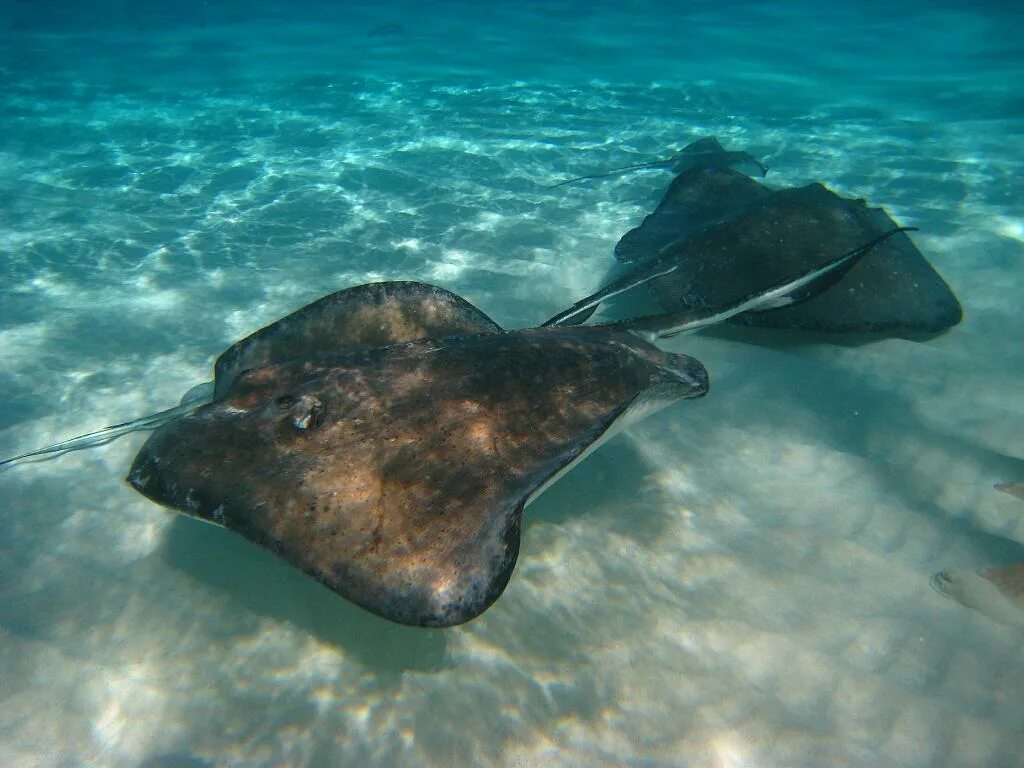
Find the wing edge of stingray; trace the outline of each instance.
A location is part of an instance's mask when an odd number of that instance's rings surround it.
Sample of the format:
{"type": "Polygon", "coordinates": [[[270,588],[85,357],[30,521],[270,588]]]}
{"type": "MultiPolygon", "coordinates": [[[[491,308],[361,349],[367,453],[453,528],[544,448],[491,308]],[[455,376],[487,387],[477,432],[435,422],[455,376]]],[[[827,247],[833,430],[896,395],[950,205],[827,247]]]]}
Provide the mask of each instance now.
{"type": "Polygon", "coordinates": [[[494,571],[493,577],[482,590],[483,598],[449,619],[433,620],[445,614],[435,611],[430,619],[410,622],[374,609],[371,605],[343,593],[327,584],[308,571],[301,571],[323,584],[343,598],[380,617],[393,622],[413,626],[441,629],[462,625],[482,615],[504,594],[515,570],[521,549],[524,513],[526,508],[556,480],[578,462],[583,461],[634,404],[640,395],[636,395],[594,423],[581,438],[572,442],[572,451],[562,452],[560,461],[551,462],[545,467],[546,471],[531,475],[531,482],[511,496],[514,502],[508,505],[510,512],[503,536],[507,554],[500,567],[494,571]]]}

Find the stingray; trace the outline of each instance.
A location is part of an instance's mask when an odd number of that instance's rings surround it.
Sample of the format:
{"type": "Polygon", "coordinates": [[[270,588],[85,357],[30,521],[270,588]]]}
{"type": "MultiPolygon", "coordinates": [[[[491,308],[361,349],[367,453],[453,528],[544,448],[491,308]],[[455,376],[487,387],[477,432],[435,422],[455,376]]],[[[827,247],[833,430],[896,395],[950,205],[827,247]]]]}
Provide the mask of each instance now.
{"type": "MultiPolygon", "coordinates": [[[[1024,628],[1024,561],[1004,566],[977,571],[964,570],[942,571],[932,577],[931,584],[940,593],[987,616],[997,622],[1011,627],[1024,628]]],[[[996,490],[1024,500],[1024,483],[1001,483],[994,486],[996,490]]]]}
{"type": "MultiPolygon", "coordinates": [[[[709,376],[699,360],[657,349],[651,340],[720,319],[683,313],[602,325],[504,330],[465,300],[438,287],[409,282],[360,285],[325,297],[232,345],[218,358],[208,402],[164,420],[137,453],[127,481],[152,501],[226,528],[263,547],[347,599],[384,618],[408,625],[443,627],[465,622],[487,609],[505,589],[517,559],[524,506],[622,427],[674,402],[706,394],[709,376]]],[[[736,313],[754,310],[821,278],[818,269],[756,297],[746,297],[733,308],[736,313]]],[[[838,269],[864,254],[838,256],[832,268],[838,269]]]]}
{"type": "MultiPolygon", "coordinates": [[[[655,211],[619,240],[614,253],[622,266],[612,277],[646,284],[657,305],[667,312],[690,310],[708,312],[730,305],[738,296],[757,293],[759,288],[803,272],[888,231],[897,226],[883,209],[868,206],[864,200],[843,198],[817,182],[799,188],[771,189],[730,167],[715,165],[686,169],[675,178],[655,211]]],[[[856,264],[831,291],[823,291],[808,301],[776,311],[744,314],[730,318],[734,324],[830,333],[892,335],[912,338],[940,333],[961,321],[962,309],[952,291],[905,233],[881,243],[872,258],[856,264]]]]}
{"type": "MultiPolygon", "coordinates": [[[[843,279],[846,274],[861,262],[861,258],[870,251],[880,248],[886,241],[916,229],[905,227],[894,227],[851,251],[839,259],[832,259],[819,266],[813,267],[794,280],[775,284],[780,287],[750,294],[751,300],[757,303],[740,312],[735,311],[737,299],[733,298],[729,304],[713,304],[695,309],[683,308],[666,315],[676,317],[692,316],[695,320],[694,326],[678,321],[661,331],[660,336],[665,337],[731,321],[774,313],[803,303],[820,295],[843,279]]],[[[682,268],[678,255],[667,251],[662,257],[640,264],[626,276],[612,282],[593,294],[581,300],[544,322],[542,327],[578,325],[588,319],[603,302],[645,284],[649,284],[668,277],[682,268]]],[[[662,326],[661,316],[651,315],[644,319],[657,326],[662,326]]]]}
{"type": "Polygon", "coordinates": [[[605,171],[564,180],[546,187],[552,189],[584,180],[614,176],[637,170],[648,169],[667,168],[678,174],[690,170],[715,167],[756,169],[762,177],[766,176],[769,168],[746,151],[726,151],[714,137],[705,137],[686,146],[677,153],[667,158],[619,167],[605,171]]]}

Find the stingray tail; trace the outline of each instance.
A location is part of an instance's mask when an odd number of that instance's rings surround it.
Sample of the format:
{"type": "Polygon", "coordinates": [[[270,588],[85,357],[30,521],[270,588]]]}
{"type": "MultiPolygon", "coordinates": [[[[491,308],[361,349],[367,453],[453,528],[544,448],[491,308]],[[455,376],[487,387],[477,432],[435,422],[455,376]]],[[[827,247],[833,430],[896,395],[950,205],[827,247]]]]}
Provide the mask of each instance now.
{"type": "Polygon", "coordinates": [[[635,287],[651,280],[669,274],[680,267],[678,260],[670,264],[654,262],[648,266],[641,267],[628,275],[607,285],[598,291],[575,303],[570,307],[544,322],[541,327],[575,325],[585,322],[594,312],[603,301],[630,290],[635,287]]]}
{"type": "Polygon", "coordinates": [[[670,164],[672,160],[661,160],[631,165],[620,167],[603,172],[568,179],[546,187],[546,189],[552,189],[580,181],[584,180],[614,176],[633,170],[652,168],[664,167],[670,164]]]}
{"type": "Polygon", "coordinates": [[[205,385],[201,385],[189,391],[178,406],[133,420],[113,425],[60,442],[0,461],[0,472],[19,463],[31,461],[40,461],[55,458],[66,453],[103,445],[132,432],[153,430],[191,412],[208,402],[213,389],[205,385]]]}
{"type": "Polygon", "coordinates": [[[730,305],[710,313],[687,310],[682,312],[641,317],[613,323],[629,330],[646,339],[665,338],[719,324],[743,313],[767,311],[792,305],[816,296],[836,283],[862,258],[874,248],[894,235],[917,230],[913,227],[896,227],[857,248],[822,265],[809,270],[792,279],[780,283],[768,289],[748,296],[730,305]]]}

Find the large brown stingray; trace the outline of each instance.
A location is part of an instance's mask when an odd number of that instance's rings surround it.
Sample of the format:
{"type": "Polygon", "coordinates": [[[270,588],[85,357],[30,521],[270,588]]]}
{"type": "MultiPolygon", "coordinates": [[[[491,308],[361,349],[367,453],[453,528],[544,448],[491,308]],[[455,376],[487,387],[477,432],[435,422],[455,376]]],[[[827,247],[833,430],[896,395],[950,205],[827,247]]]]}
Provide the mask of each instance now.
{"type": "Polygon", "coordinates": [[[416,283],[382,283],[342,291],[294,313],[233,346],[217,360],[214,401],[158,429],[141,449],[129,474],[129,483],[152,500],[226,527],[263,546],[348,599],[392,621],[423,626],[448,626],[469,620],[487,608],[506,587],[518,554],[522,510],[526,503],[629,418],[707,391],[707,375],[698,360],[661,351],[621,328],[536,329],[506,332],[462,299],[439,288],[416,283]]]}
{"type": "MultiPolygon", "coordinates": [[[[802,273],[897,227],[883,209],[870,207],[862,200],[843,198],[820,184],[774,190],[722,163],[685,168],[673,181],[655,211],[619,240],[614,253],[623,266],[612,283],[646,282],[657,303],[665,312],[710,312],[785,279],[787,275],[802,273]]],[[[801,303],[766,312],[747,313],[730,318],[730,323],[833,333],[883,334],[914,337],[942,332],[961,320],[961,307],[950,289],[904,233],[880,243],[871,258],[854,265],[835,287],[801,303]]]]}

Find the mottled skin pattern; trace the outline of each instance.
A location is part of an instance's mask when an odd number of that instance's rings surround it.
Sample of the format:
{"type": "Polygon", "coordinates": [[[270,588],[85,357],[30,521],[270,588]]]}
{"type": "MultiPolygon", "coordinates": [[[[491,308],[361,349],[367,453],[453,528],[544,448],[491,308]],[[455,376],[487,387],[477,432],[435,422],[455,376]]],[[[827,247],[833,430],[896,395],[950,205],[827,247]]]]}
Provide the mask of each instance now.
{"type": "MultiPolygon", "coordinates": [[[[668,313],[681,310],[712,311],[849,252],[896,226],[883,209],[868,207],[863,200],[842,198],[820,184],[774,191],[727,167],[690,170],[676,177],[657,209],[640,226],[626,233],[616,246],[616,257],[623,262],[678,261],[681,268],[648,283],[656,300],[668,313]]],[[[766,312],[749,312],[731,319],[730,323],[842,333],[938,333],[960,322],[962,312],[956,297],[906,235],[901,233],[880,244],[850,270],[836,286],[799,304],[766,312]]]]}
{"type": "Polygon", "coordinates": [[[366,284],[328,295],[232,345],[218,359],[215,366],[215,398],[224,396],[237,376],[245,370],[284,360],[358,349],[365,349],[424,338],[439,338],[470,333],[501,332],[501,328],[467,301],[449,291],[420,283],[396,281],[366,284]]]}
{"type": "Polygon", "coordinates": [[[663,402],[705,394],[707,375],[699,361],[661,351],[623,331],[605,328],[551,328],[425,340],[324,357],[311,357],[250,370],[238,376],[222,398],[155,432],[135,460],[128,482],[152,500],[218,523],[268,549],[348,599],[388,619],[412,625],[449,626],[475,617],[499,597],[509,579],[518,554],[522,507],[533,493],[598,439],[628,407],[648,398],[663,402]]]}

